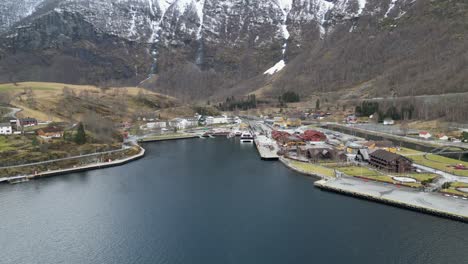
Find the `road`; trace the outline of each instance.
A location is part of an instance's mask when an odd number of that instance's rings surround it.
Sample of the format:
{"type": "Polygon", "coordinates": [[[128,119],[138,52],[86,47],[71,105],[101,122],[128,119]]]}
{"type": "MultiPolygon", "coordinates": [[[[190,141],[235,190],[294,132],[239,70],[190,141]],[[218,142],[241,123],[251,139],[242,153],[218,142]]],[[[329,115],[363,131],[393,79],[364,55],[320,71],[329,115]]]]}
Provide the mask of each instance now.
{"type": "Polygon", "coordinates": [[[18,108],[5,107],[3,108],[10,109],[10,112],[4,115],[3,117],[8,118],[14,119],[16,118],[16,114],[21,111],[23,110],[18,108]]]}
{"type": "Polygon", "coordinates": [[[406,141],[407,142],[420,144],[432,147],[436,146],[441,147],[455,147],[465,149],[468,147],[468,144],[464,143],[456,143],[447,141],[433,140],[427,140],[394,134],[380,131],[367,127],[363,128],[361,124],[351,125],[344,125],[336,123],[328,123],[331,125],[339,128],[343,128],[353,130],[367,134],[372,135],[383,137],[389,137],[398,140],[406,141]]]}

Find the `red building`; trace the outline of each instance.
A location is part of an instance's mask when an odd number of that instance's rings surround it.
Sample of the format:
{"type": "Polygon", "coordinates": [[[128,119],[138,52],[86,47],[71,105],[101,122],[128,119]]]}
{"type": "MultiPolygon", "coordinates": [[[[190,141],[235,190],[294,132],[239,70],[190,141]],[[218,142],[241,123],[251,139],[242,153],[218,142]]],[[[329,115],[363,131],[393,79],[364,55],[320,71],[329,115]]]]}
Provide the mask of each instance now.
{"type": "Polygon", "coordinates": [[[325,141],[327,139],[326,135],[321,132],[313,130],[306,130],[302,136],[301,134],[301,138],[306,141],[317,142],[321,141],[325,141]]]}

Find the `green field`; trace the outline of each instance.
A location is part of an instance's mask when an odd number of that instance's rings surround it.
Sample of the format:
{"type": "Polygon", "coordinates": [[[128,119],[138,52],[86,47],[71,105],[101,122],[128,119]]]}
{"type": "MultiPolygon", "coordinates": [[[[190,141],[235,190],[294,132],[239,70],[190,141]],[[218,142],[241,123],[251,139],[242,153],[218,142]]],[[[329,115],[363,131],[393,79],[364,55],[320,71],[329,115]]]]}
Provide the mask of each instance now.
{"type": "Polygon", "coordinates": [[[457,188],[468,188],[468,184],[466,183],[456,182],[452,182],[451,184],[450,182],[450,187],[446,189],[442,189],[441,192],[443,193],[447,193],[460,196],[468,197],[468,193],[457,190],[457,188]]]}
{"type": "Polygon", "coordinates": [[[364,176],[362,177],[371,176],[379,176],[383,174],[379,172],[363,166],[359,167],[360,166],[344,166],[336,165],[332,165],[328,167],[334,168],[350,176],[364,176]]]}
{"type": "Polygon", "coordinates": [[[291,160],[289,160],[289,164],[294,168],[297,168],[299,171],[303,171],[311,174],[315,174],[321,176],[321,175],[329,177],[335,177],[335,173],[333,169],[324,167],[316,164],[303,162],[291,160]]]}
{"type": "Polygon", "coordinates": [[[8,137],[2,136],[0,136],[0,152],[8,151],[13,150],[14,150],[14,147],[12,146],[11,145],[7,138],[8,137]]]}
{"type": "Polygon", "coordinates": [[[421,174],[413,173],[401,175],[397,175],[385,174],[376,170],[361,166],[334,166],[335,169],[349,176],[365,178],[370,180],[374,180],[382,182],[391,183],[393,184],[397,182],[392,178],[393,176],[408,177],[416,179],[419,183],[398,183],[398,184],[411,187],[422,187],[422,184],[420,182],[430,179],[434,179],[438,176],[434,174],[421,174]]]}
{"type": "Polygon", "coordinates": [[[424,152],[422,152],[410,149],[403,148],[397,152],[397,153],[408,157],[414,161],[414,163],[429,167],[435,169],[447,172],[455,175],[468,177],[468,170],[457,170],[449,166],[454,166],[459,164],[463,164],[464,166],[468,167],[468,162],[462,161],[433,154],[424,155],[424,152]]]}

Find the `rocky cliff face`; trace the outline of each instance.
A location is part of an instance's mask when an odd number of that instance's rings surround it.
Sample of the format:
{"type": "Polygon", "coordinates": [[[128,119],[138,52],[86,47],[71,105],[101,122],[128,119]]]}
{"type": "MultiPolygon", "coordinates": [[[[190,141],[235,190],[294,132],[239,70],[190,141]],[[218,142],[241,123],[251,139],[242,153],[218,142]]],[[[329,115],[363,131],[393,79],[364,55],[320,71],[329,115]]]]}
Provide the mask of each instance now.
{"type": "MultiPolygon", "coordinates": [[[[168,0],[4,0],[0,5],[0,31],[3,35],[0,45],[0,81],[11,80],[39,80],[88,83],[133,83],[187,98],[202,97],[219,93],[246,92],[272,82],[276,90],[289,89],[287,84],[293,75],[317,76],[321,84],[304,77],[300,84],[303,93],[311,93],[316,87],[305,89],[308,83],[323,89],[339,89],[376,78],[388,68],[380,65],[378,70],[365,68],[367,72],[363,74],[359,66],[347,67],[345,77],[330,73],[338,65],[330,66],[325,56],[338,61],[341,55],[333,53],[354,42],[357,50],[373,50],[368,56],[377,58],[384,49],[367,46],[371,39],[379,39],[382,35],[400,34],[395,40],[409,41],[399,31],[401,26],[416,17],[435,16],[417,10],[430,10],[444,4],[467,8],[463,1],[447,0],[435,1],[407,0],[168,0]],[[332,87],[325,88],[324,81],[332,80],[332,87]]],[[[393,43],[378,43],[389,47],[393,43]]],[[[410,50],[417,47],[406,45],[410,50]]]]}

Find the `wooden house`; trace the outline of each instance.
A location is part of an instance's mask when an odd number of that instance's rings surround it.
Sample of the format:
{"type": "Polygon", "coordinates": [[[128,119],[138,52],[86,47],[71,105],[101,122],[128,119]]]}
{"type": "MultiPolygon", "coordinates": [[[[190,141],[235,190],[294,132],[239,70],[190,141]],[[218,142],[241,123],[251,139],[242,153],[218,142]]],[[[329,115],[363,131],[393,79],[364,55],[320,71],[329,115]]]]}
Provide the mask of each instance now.
{"type": "Polygon", "coordinates": [[[373,166],[379,169],[397,173],[404,173],[413,171],[412,164],[412,160],[406,157],[380,149],[379,149],[369,154],[370,158],[369,163],[373,166]]]}

